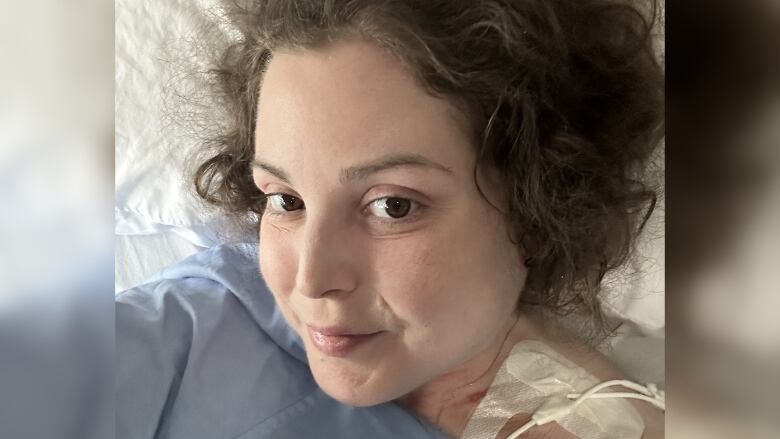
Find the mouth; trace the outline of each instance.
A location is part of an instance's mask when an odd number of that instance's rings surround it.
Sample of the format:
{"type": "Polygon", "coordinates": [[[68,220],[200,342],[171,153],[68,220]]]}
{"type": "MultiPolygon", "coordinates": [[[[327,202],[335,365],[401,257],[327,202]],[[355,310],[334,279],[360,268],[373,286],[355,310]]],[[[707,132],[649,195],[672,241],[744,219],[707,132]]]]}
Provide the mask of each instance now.
{"type": "Polygon", "coordinates": [[[337,328],[333,327],[327,328],[315,328],[307,325],[307,331],[312,344],[321,352],[326,355],[334,357],[344,357],[355,350],[359,346],[364,345],[378,337],[385,331],[381,331],[370,333],[350,333],[342,328],[337,328]]]}

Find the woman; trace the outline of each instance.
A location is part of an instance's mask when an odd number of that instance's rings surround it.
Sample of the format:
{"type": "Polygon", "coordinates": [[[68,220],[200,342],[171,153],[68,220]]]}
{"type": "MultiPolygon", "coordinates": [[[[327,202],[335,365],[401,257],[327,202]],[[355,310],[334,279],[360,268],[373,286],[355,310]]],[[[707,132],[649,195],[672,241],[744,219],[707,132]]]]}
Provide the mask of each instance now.
{"type": "MultiPolygon", "coordinates": [[[[649,23],[636,6],[603,1],[437,1],[411,2],[343,1],[258,1],[227,9],[242,38],[227,50],[215,71],[232,119],[227,131],[213,141],[214,153],[198,170],[195,181],[199,195],[234,215],[259,214],[259,270],[287,326],[299,337],[312,378],[327,396],[349,407],[370,407],[393,402],[453,438],[463,434],[514,347],[524,340],[537,340],[601,381],[623,375],[587,344],[599,340],[605,329],[598,296],[603,275],[624,262],[655,198],[638,173],[657,144],[662,109],[660,71],[652,51],[649,23]],[[563,329],[566,325],[579,327],[579,339],[563,329]]],[[[642,419],[646,437],[661,437],[662,417],[651,406],[631,403],[642,419]]],[[[524,437],[582,437],[554,423],[530,430],[524,437]]],[[[505,437],[526,422],[532,413],[520,411],[504,422],[498,436],[505,437]]]]}

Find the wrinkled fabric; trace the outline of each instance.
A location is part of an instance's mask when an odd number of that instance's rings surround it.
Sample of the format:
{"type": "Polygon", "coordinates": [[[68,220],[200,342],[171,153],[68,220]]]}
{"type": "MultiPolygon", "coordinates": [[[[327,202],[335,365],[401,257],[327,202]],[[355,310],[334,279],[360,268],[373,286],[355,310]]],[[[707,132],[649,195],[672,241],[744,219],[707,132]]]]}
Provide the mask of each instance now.
{"type": "Polygon", "coordinates": [[[392,402],[364,408],[351,407],[329,397],[318,387],[309,370],[302,340],[283,318],[258,271],[257,244],[232,244],[215,247],[194,255],[157,273],[148,282],[119,294],[116,300],[116,437],[120,439],[173,438],[199,439],[372,438],[444,439],[449,437],[430,423],[392,402]]]}

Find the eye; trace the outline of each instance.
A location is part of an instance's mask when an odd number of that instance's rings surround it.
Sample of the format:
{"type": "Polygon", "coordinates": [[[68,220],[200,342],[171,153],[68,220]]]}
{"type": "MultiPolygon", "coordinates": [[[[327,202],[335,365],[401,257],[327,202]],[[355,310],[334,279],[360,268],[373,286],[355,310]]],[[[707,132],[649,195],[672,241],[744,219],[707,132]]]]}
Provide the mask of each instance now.
{"type": "Polygon", "coordinates": [[[279,193],[280,194],[273,194],[267,195],[268,204],[271,208],[272,211],[279,212],[287,211],[287,212],[299,210],[304,208],[303,202],[301,199],[291,195],[279,193]]]}
{"type": "Polygon", "coordinates": [[[368,207],[372,214],[379,217],[384,218],[398,219],[407,216],[414,206],[416,208],[417,203],[408,199],[393,197],[384,197],[376,200],[372,201],[368,207]]]}

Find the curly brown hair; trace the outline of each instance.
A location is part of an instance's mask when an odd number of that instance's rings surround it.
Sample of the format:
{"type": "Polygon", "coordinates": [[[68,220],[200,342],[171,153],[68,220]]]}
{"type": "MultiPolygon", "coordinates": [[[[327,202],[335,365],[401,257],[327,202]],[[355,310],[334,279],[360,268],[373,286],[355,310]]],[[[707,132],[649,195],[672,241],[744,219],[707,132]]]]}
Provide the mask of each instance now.
{"type": "Polygon", "coordinates": [[[253,158],[256,109],[264,70],[277,49],[313,48],[355,34],[391,51],[431,94],[453,100],[472,123],[479,166],[488,165],[501,172],[508,205],[499,207],[511,225],[513,242],[523,246],[529,271],[521,303],[564,314],[577,311],[603,330],[604,319],[600,304],[601,283],[606,273],[622,265],[630,255],[635,240],[655,206],[656,194],[643,172],[662,135],[663,103],[663,73],[655,52],[652,32],[657,18],[655,2],[634,3],[617,0],[293,0],[255,0],[239,4],[236,0],[224,6],[225,14],[241,37],[224,51],[211,73],[230,120],[222,133],[209,140],[210,156],[198,166],[193,180],[199,197],[233,215],[262,214],[264,197],[252,181],[250,164],[253,158]]]}

